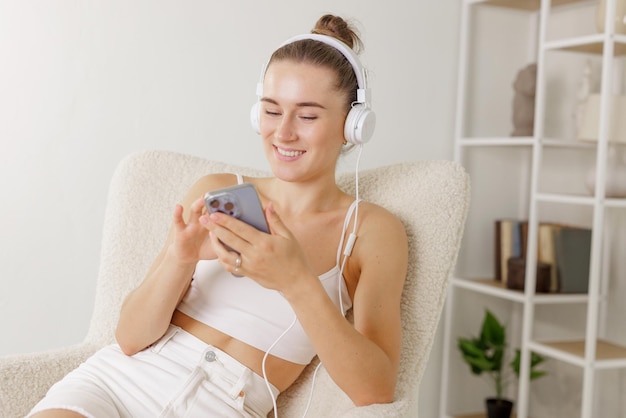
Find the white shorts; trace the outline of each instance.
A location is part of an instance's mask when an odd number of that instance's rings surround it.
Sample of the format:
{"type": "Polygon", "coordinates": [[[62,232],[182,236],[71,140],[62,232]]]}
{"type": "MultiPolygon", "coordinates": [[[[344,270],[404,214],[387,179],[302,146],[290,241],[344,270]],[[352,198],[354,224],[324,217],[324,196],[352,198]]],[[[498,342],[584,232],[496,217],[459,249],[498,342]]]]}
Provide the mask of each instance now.
{"type": "MultiPolygon", "coordinates": [[[[266,417],[273,407],[272,397],[264,379],[222,351],[207,344],[178,327],[171,325],[165,335],[150,347],[132,356],[126,356],[116,344],[104,347],[60,381],[51,387],[47,394],[33,409],[28,416],[45,409],[64,409],[74,411],[89,418],[118,417],[130,418],[155,417],[266,417]]],[[[270,384],[272,394],[275,398],[280,392],[270,384]]]]}

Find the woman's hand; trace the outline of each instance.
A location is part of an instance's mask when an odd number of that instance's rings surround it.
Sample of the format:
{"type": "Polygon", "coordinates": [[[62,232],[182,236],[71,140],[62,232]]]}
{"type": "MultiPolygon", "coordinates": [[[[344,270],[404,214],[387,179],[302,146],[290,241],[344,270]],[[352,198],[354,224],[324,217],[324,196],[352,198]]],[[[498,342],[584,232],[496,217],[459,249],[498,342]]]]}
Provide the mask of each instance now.
{"type": "Polygon", "coordinates": [[[204,198],[199,198],[190,205],[188,221],[186,223],[183,216],[183,208],[180,204],[175,207],[173,218],[173,240],[170,246],[170,249],[180,262],[186,264],[196,263],[200,260],[216,259],[216,254],[209,238],[207,228],[198,221],[204,212],[204,198]]]}
{"type": "Polygon", "coordinates": [[[210,239],[218,259],[226,270],[236,274],[244,275],[253,279],[266,288],[287,292],[289,286],[296,284],[298,278],[306,277],[313,274],[307,262],[302,249],[293,235],[281,220],[270,202],[265,210],[265,214],[270,230],[269,235],[237,219],[219,212],[203,216],[199,219],[210,231],[210,239]],[[241,261],[239,268],[235,269],[238,256],[241,261]],[[229,250],[226,246],[230,247],[233,251],[229,250]]]}

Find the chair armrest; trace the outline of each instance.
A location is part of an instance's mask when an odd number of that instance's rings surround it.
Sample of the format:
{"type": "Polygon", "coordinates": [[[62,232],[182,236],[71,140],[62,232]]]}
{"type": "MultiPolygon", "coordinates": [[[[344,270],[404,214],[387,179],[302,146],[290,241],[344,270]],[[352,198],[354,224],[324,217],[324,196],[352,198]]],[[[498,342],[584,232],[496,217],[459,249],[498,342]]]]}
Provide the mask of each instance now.
{"type": "Polygon", "coordinates": [[[3,418],[24,417],[30,410],[45,394],[52,385],[81,363],[98,348],[89,344],[79,344],[58,349],[35,353],[23,354],[0,357],[0,410],[3,418]]]}

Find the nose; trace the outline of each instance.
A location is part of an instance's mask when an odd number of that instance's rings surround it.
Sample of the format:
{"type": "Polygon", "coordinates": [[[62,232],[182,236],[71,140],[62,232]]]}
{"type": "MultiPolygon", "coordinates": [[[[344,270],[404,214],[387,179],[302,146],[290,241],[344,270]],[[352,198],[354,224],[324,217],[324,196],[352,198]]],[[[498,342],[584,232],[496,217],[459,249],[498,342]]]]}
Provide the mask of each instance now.
{"type": "Polygon", "coordinates": [[[280,140],[288,140],[292,139],[295,135],[294,134],[294,124],[291,115],[283,115],[279,124],[276,130],[276,138],[280,140]]]}

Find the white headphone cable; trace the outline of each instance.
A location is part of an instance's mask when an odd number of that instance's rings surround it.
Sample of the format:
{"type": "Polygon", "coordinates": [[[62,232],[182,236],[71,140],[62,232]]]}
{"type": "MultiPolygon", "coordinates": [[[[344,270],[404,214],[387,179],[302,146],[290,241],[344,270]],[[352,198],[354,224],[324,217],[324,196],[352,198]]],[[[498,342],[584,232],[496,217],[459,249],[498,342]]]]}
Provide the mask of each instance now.
{"type": "Polygon", "coordinates": [[[294,317],[291,323],[282,333],[271,345],[265,353],[262,362],[262,366],[263,378],[265,382],[267,388],[272,399],[274,413],[274,417],[278,418],[276,399],[274,395],[272,390],[271,385],[267,377],[266,370],[266,360],[270,352],[274,347],[287,333],[295,324],[298,318],[294,315],[294,317]]]}
{"type": "Polygon", "coordinates": [[[355,167],[355,197],[356,203],[354,219],[353,229],[349,236],[349,237],[343,252],[344,257],[341,264],[340,273],[340,279],[338,282],[338,290],[340,309],[343,315],[344,311],[341,284],[343,281],[343,273],[346,261],[351,254],[357,237],[356,232],[358,220],[359,202],[360,204],[359,191],[359,166],[364,144],[360,144],[355,167]]]}

